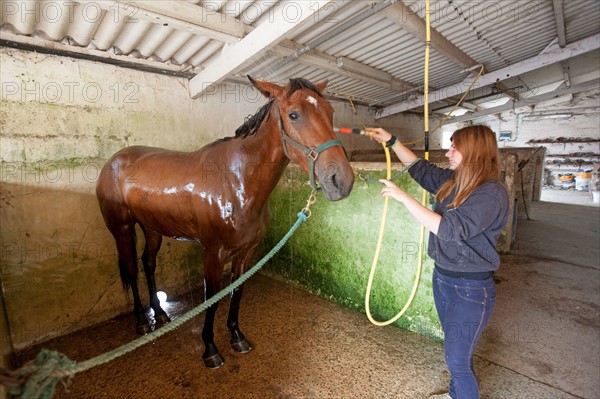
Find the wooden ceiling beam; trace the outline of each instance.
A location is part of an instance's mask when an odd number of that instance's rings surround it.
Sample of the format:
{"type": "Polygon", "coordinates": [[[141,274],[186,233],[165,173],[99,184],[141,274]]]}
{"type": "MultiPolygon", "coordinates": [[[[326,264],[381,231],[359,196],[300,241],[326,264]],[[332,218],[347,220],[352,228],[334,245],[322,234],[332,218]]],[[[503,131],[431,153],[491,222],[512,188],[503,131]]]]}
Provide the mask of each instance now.
{"type": "MultiPolygon", "coordinates": [[[[354,72],[342,69],[337,66],[337,58],[321,51],[313,49],[300,56],[297,60],[300,63],[344,76],[363,81],[383,88],[401,91],[408,90],[414,90],[418,88],[408,82],[406,82],[395,78],[391,75],[378,70],[383,76],[388,75],[385,79],[381,78],[380,79],[354,72]]],[[[287,57],[303,47],[303,46],[290,40],[284,40],[270,51],[282,57],[287,57]]],[[[369,68],[365,64],[364,68],[369,68]]]]}
{"type": "Polygon", "coordinates": [[[514,100],[521,100],[521,96],[516,92],[512,90],[509,89],[504,83],[500,82],[496,82],[495,85],[501,92],[504,95],[514,100]]]}
{"type": "Polygon", "coordinates": [[[563,9],[564,0],[553,0],[553,6],[555,18],[558,41],[561,48],[565,47],[567,43],[566,38],[565,22],[564,13],[564,7],[563,9]]]}

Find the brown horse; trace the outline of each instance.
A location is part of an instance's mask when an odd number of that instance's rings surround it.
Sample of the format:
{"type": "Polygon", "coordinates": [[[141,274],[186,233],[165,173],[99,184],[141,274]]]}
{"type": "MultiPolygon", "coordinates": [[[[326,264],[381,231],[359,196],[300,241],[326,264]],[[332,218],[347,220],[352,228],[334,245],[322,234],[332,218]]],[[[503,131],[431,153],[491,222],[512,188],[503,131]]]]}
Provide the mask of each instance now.
{"type": "MultiPolygon", "coordinates": [[[[145,236],[145,245],[142,261],[148,285],[150,302],[157,326],[170,321],[159,303],[154,275],[157,256],[164,236],[198,242],[204,246],[204,279],[205,301],[219,291],[225,263],[232,261],[232,282],[251,266],[257,246],[266,233],[270,218],[268,199],[290,161],[299,164],[308,175],[313,186],[316,178],[326,198],[332,201],[343,199],[349,195],[354,181],[354,175],[340,141],[335,139],[332,123],[333,108],[322,94],[327,82],[315,85],[303,79],[293,79],[284,87],[271,83],[248,79],[269,101],[236,130],[235,137],[224,138],[193,152],[180,152],[151,147],[133,146],[119,151],[103,167],[97,185],[97,197],[106,225],[116,241],[121,278],[126,290],[131,287],[134,299],[134,311],[138,335],[151,331],[141,303],[137,283],[137,265],[135,223],[139,224],[145,236]]],[[[231,293],[227,325],[231,333],[231,345],[237,352],[247,352],[252,348],[239,329],[238,316],[242,291],[242,287],[231,293]]],[[[213,368],[219,367],[224,363],[214,342],[213,326],[217,304],[207,310],[202,335],[205,346],[203,357],[206,366],[213,368]]]]}

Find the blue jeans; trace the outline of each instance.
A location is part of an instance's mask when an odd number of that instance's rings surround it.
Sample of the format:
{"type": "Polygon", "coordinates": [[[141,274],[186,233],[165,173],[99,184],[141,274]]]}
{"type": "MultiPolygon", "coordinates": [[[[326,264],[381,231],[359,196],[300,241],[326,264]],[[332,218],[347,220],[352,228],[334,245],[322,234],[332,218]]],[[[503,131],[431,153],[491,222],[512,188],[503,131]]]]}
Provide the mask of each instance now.
{"type": "Polygon", "coordinates": [[[433,270],[433,295],[437,311],[444,333],[444,345],[445,359],[451,375],[449,394],[454,399],[479,399],[479,389],[473,366],[473,355],[477,342],[491,315],[495,302],[496,290],[493,278],[482,280],[472,280],[450,277],[433,270]]]}

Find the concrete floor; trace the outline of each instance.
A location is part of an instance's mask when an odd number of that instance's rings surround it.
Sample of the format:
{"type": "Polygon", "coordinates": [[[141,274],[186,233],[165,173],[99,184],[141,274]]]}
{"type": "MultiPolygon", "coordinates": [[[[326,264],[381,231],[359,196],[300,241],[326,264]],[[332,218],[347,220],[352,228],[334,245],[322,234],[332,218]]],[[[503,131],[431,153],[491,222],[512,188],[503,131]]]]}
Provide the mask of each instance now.
{"type": "MultiPolygon", "coordinates": [[[[395,327],[374,327],[365,316],[259,274],[247,282],[241,315],[241,327],[255,347],[246,355],[231,352],[224,320],[227,304],[222,302],[217,319],[216,340],[226,364],[218,370],[205,369],[201,357],[203,349],[200,339],[201,320],[196,320],[119,359],[76,376],[66,390],[60,385],[54,398],[100,399],[105,398],[192,398],[287,399],[422,398],[445,389],[449,378],[443,359],[442,344],[395,327]]],[[[518,220],[517,246],[511,254],[503,257],[503,264],[496,277],[498,282],[497,305],[489,325],[476,351],[475,364],[483,398],[600,398],[600,281],[599,277],[600,207],[538,202],[531,205],[530,220],[518,220]]],[[[134,339],[132,315],[124,315],[103,324],[45,343],[41,347],[57,350],[75,360],[84,360],[134,339]]],[[[169,313],[178,314],[200,303],[197,294],[189,294],[171,306],[169,313]]],[[[40,348],[36,347],[17,355],[20,362],[35,356],[40,348]]]]}
{"type": "Polygon", "coordinates": [[[541,201],[570,204],[575,205],[589,206],[600,207],[600,203],[593,201],[593,195],[587,191],[577,191],[573,189],[565,190],[558,188],[548,188],[550,187],[542,189],[541,194],[541,201]]]}

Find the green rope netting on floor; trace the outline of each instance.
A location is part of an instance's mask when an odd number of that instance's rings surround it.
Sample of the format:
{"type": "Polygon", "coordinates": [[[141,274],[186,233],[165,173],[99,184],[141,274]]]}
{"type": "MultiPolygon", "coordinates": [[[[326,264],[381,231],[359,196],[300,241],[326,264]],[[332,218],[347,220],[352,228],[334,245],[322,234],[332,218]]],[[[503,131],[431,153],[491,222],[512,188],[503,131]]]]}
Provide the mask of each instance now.
{"type": "Polygon", "coordinates": [[[73,377],[77,374],[103,364],[134,350],[170,332],[198,315],[240,286],[259,270],[269,260],[278,252],[293,234],[300,224],[308,219],[309,211],[306,207],[298,215],[298,219],[282,239],[256,264],[231,284],[198,306],[166,325],[146,335],[111,351],[82,362],[78,363],[58,352],[42,349],[35,360],[16,370],[7,373],[11,383],[4,383],[10,399],[51,399],[59,382],[68,385],[73,377]]]}

